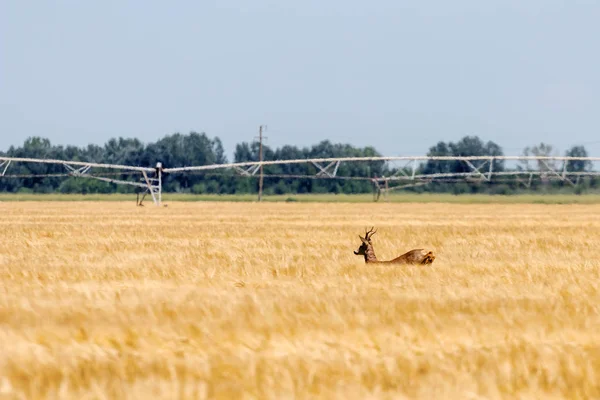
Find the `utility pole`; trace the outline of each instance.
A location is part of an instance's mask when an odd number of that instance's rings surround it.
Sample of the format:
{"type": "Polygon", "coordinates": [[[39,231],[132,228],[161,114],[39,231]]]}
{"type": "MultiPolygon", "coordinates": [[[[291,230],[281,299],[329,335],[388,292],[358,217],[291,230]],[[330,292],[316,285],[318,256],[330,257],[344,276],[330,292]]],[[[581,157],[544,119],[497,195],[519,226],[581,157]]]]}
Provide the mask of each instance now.
{"type": "MultiPolygon", "coordinates": [[[[263,165],[261,164],[259,168],[260,168],[259,177],[258,200],[260,202],[262,201],[263,183],[263,165]]],[[[263,125],[259,125],[259,161],[262,162],[263,160],[263,144],[262,146],[263,138],[263,125]]],[[[264,128],[265,128],[266,131],[266,125],[264,128]]]]}

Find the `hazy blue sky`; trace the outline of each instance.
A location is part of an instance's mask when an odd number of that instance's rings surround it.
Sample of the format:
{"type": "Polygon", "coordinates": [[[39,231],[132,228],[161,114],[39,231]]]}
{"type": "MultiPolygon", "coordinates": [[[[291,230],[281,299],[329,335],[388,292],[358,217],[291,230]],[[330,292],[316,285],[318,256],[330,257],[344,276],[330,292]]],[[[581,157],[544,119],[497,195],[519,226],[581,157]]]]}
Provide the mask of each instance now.
{"type": "Polygon", "coordinates": [[[562,153],[569,145],[585,143],[591,155],[600,155],[600,2],[596,0],[411,1],[389,0],[221,1],[40,1],[0,0],[0,150],[23,142],[28,136],[41,135],[58,144],[102,144],[113,136],[137,137],[147,143],[173,132],[203,131],[221,138],[230,157],[236,142],[253,139],[260,124],[268,124],[268,145],[310,145],[324,139],[374,146],[385,155],[420,155],[439,140],[454,140],[471,133],[500,144],[508,155],[519,154],[524,146],[545,141],[555,144],[562,153]]]}

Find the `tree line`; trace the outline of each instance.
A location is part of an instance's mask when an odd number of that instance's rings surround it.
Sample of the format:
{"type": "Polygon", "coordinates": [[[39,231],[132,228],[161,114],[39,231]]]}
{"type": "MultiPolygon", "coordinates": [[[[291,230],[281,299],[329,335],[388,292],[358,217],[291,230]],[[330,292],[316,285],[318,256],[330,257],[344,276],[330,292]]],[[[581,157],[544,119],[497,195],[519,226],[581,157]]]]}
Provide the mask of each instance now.
{"type": "MultiPolygon", "coordinates": [[[[113,138],[102,146],[91,144],[85,147],[54,145],[46,138],[30,137],[19,147],[12,146],[0,155],[8,157],[34,158],[153,167],[160,161],[165,168],[229,163],[219,137],[210,138],[205,133],[191,132],[187,134],[176,133],[168,135],[157,141],[146,144],[135,138],[113,138]]],[[[374,184],[369,179],[353,180],[342,178],[359,177],[368,178],[389,176],[403,172],[410,174],[413,170],[399,171],[403,168],[380,161],[375,162],[341,163],[337,171],[338,179],[314,179],[314,175],[319,171],[316,166],[309,164],[271,165],[264,167],[264,194],[309,193],[368,193],[374,191],[374,184]],[[286,178],[280,175],[295,175],[286,178]]],[[[107,193],[136,191],[135,187],[73,176],[64,176],[68,171],[60,165],[29,163],[16,163],[7,169],[6,176],[0,179],[0,192],[71,193],[107,193]]],[[[171,173],[163,175],[163,191],[202,194],[230,194],[257,193],[257,176],[243,176],[229,169],[197,173],[171,173]]],[[[462,193],[467,192],[501,193],[506,194],[529,190],[572,190],[578,192],[599,187],[599,180],[586,177],[574,187],[546,179],[537,180],[526,186],[516,176],[503,179],[490,182],[450,182],[442,180],[425,185],[407,188],[406,190],[462,193]]],[[[325,140],[310,147],[285,146],[273,149],[263,144],[263,159],[267,161],[293,159],[350,157],[372,157],[383,156],[373,146],[359,147],[325,140]]],[[[430,148],[427,156],[504,156],[502,148],[492,141],[485,142],[477,136],[466,136],[456,142],[439,142],[430,148]]],[[[471,172],[471,167],[462,161],[453,162],[429,160],[416,166],[416,174],[471,172]]],[[[259,145],[256,141],[236,144],[233,162],[259,161],[259,145]]],[[[555,166],[545,163],[533,166],[526,163],[508,168],[502,160],[494,160],[493,171],[536,169],[543,171],[555,166]]],[[[542,143],[524,149],[523,155],[558,155],[550,144],[542,143]]],[[[570,161],[565,168],[570,172],[583,172],[591,169],[591,164],[584,161],[570,161]]],[[[584,146],[574,146],[564,154],[568,156],[586,157],[588,153],[584,146]]],[[[140,181],[139,173],[120,173],[114,179],[140,181]]],[[[472,161],[475,168],[482,168],[485,161],[472,161]]],[[[110,171],[102,171],[104,176],[110,171]]]]}

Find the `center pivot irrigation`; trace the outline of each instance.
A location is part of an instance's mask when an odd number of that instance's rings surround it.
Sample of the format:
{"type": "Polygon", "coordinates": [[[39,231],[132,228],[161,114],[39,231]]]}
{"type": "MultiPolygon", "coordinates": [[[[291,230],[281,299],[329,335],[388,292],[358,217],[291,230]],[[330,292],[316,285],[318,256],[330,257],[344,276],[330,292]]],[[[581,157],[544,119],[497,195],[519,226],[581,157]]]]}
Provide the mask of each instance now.
{"type": "Polygon", "coordinates": [[[547,180],[559,180],[573,186],[577,185],[581,177],[590,176],[600,176],[598,165],[600,157],[524,156],[465,156],[461,157],[439,156],[394,156],[390,157],[348,157],[261,161],[166,168],[159,161],[154,168],[134,166],[45,159],[0,157],[0,178],[52,177],[73,176],[138,187],[144,189],[142,200],[149,193],[155,205],[160,206],[162,202],[162,186],[163,174],[196,173],[214,173],[225,170],[231,170],[241,177],[254,177],[260,170],[260,177],[295,179],[327,179],[372,181],[378,193],[385,193],[406,187],[427,184],[436,181],[470,181],[489,182],[498,177],[512,177],[527,187],[531,187],[532,179],[540,177],[547,180]],[[396,172],[388,176],[375,177],[363,176],[339,176],[338,171],[341,163],[359,163],[362,162],[383,162],[394,164],[396,172]],[[10,166],[17,163],[37,163],[61,165],[67,170],[63,174],[13,175],[6,174],[10,166]],[[419,163],[428,161],[451,162],[462,162],[468,172],[426,173],[419,173],[419,163]],[[263,174],[263,167],[268,166],[294,164],[310,164],[318,171],[313,175],[284,174],[263,174]],[[525,166],[511,171],[494,169],[495,162],[508,161],[520,162],[525,166]],[[110,175],[123,175],[128,173],[141,174],[138,182],[109,178],[110,175]],[[584,161],[588,167],[583,170],[573,171],[567,169],[569,162],[584,161]],[[121,170],[117,173],[108,173],[101,170],[121,170]],[[397,162],[405,163],[398,168],[397,162]],[[535,166],[530,166],[528,162],[533,162],[535,166]],[[400,185],[390,187],[390,183],[400,185]]]}
{"type": "Polygon", "coordinates": [[[36,178],[59,177],[82,177],[112,183],[132,186],[144,189],[144,196],[150,193],[154,203],[159,206],[162,201],[162,165],[159,161],[155,168],[123,165],[115,164],[107,164],[49,159],[22,158],[8,157],[0,157],[0,178],[36,178]],[[41,174],[7,174],[10,166],[19,163],[30,163],[43,164],[62,165],[67,173],[41,174]],[[107,176],[120,176],[133,173],[141,175],[140,182],[130,181],[110,178],[107,176]],[[119,170],[122,172],[112,173],[107,173],[101,170],[119,170]]]}

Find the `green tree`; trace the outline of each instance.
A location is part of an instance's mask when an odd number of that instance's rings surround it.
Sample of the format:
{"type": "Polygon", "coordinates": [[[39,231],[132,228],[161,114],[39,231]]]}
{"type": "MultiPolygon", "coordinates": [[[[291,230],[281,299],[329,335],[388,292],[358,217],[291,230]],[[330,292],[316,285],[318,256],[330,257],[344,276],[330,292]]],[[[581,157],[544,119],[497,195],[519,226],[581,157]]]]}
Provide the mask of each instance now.
{"type": "MultiPolygon", "coordinates": [[[[431,147],[427,155],[431,157],[438,156],[452,157],[471,156],[503,156],[502,148],[497,144],[491,141],[484,143],[478,136],[465,136],[456,143],[450,142],[438,142],[435,146],[431,147]]],[[[465,161],[428,160],[423,169],[423,172],[428,174],[439,173],[465,173],[472,172],[471,168],[465,161]]],[[[493,171],[504,171],[504,160],[494,160],[493,171]]],[[[474,160],[470,162],[477,168],[482,168],[483,165],[489,161],[486,160],[474,160]]]]}
{"type": "MultiPolygon", "coordinates": [[[[567,171],[572,172],[584,172],[590,170],[592,165],[591,161],[585,160],[569,160],[566,167],[567,171]]],[[[584,146],[573,146],[572,148],[566,151],[565,156],[570,157],[588,157],[588,154],[584,146]]]]}

